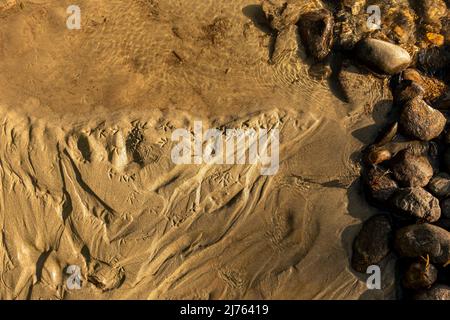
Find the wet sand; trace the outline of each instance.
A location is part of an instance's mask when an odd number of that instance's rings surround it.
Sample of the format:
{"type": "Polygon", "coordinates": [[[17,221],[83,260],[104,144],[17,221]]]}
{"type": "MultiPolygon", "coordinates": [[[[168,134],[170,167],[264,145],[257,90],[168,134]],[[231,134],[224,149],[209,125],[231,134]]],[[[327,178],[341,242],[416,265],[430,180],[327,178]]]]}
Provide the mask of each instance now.
{"type": "Polygon", "coordinates": [[[295,35],[287,35],[276,50],[276,59],[270,60],[274,42],[273,34],[261,23],[262,12],[257,1],[246,0],[214,1],[139,0],[131,1],[76,1],[82,10],[82,30],[70,31],[65,27],[66,9],[73,1],[14,1],[0,1],[0,178],[0,298],[7,299],[386,299],[394,297],[393,261],[388,258],[382,264],[383,290],[367,291],[364,275],[353,272],[349,265],[352,242],[362,221],[377,211],[366,203],[360,187],[360,152],[386,123],[392,99],[385,79],[374,79],[372,83],[362,77],[353,101],[345,102],[332,89],[328,80],[311,76],[310,64],[295,35]],[[280,169],[275,176],[261,176],[259,168],[251,165],[174,165],[170,157],[172,129],[190,128],[197,119],[211,127],[280,127],[280,169]],[[82,286],[81,290],[67,290],[65,269],[72,264],[81,268],[82,286]]]}

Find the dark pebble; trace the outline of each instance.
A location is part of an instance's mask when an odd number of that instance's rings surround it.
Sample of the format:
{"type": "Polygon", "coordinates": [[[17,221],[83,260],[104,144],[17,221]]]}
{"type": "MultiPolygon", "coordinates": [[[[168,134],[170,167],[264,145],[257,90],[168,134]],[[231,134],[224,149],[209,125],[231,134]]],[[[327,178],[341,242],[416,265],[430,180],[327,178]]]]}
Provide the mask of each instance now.
{"type": "Polygon", "coordinates": [[[423,262],[412,263],[409,267],[405,273],[403,280],[403,286],[406,288],[416,290],[429,288],[437,281],[438,271],[435,266],[422,261],[423,262]]]}
{"type": "Polygon", "coordinates": [[[426,290],[424,290],[415,295],[414,298],[416,300],[450,300],[450,287],[446,285],[438,284],[440,285],[436,285],[430,289],[426,290]]]}
{"type": "Polygon", "coordinates": [[[447,48],[443,47],[430,47],[432,48],[423,49],[418,52],[417,56],[418,56],[417,63],[420,70],[427,74],[435,75],[434,74],[439,75],[450,63],[450,53],[447,48]]]}
{"type": "Polygon", "coordinates": [[[439,198],[449,197],[450,193],[450,175],[446,173],[442,172],[441,172],[432,178],[428,186],[428,188],[433,195],[439,198]]]}
{"type": "Polygon", "coordinates": [[[368,267],[379,263],[390,253],[390,244],[392,237],[392,226],[390,218],[386,215],[377,215],[372,217],[364,223],[361,230],[355,239],[353,246],[353,254],[351,262],[353,269],[359,272],[365,273],[368,267]]]}
{"type": "Polygon", "coordinates": [[[415,225],[411,225],[398,230],[395,236],[395,247],[399,255],[403,257],[416,258],[425,257],[429,255],[431,262],[437,265],[443,265],[449,261],[450,257],[450,233],[444,229],[440,228],[440,227],[428,224],[417,224],[415,225]]]}
{"type": "Polygon", "coordinates": [[[388,201],[398,188],[398,185],[396,181],[392,179],[391,175],[387,171],[382,169],[378,167],[374,167],[369,170],[365,178],[365,182],[368,188],[370,196],[374,199],[379,201],[384,202],[388,201]]]}
{"type": "Polygon", "coordinates": [[[395,88],[394,93],[395,102],[398,106],[402,106],[406,104],[408,102],[416,98],[421,99],[423,99],[425,92],[424,88],[419,84],[415,82],[407,81],[403,81],[400,85],[395,88]]]}
{"type": "Polygon", "coordinates": [[[307,13],[301,16],[298,25],[301,38],[309,55],[318,60],[322,60],[326,58],[330,52],[333,36],[334,19],[332,14],[326,9],[316,11],[307,13]]]}
{"type": "Polygon", "coordinates": [[[431,24],[440,24],[440,19],[447,15],[447,7],[444,0],[411,0],[412,5],[416,10],[419,15],[424,18],[424,22],[431,24]]]}
{"type": "Polygon", "coordinates": [[[393,172],[394,177],[400,184],[405,187],[425,187],[430,181],[433,175],[433,169],[427,157],[414,155],[406,150],[399,153],[393,160],[391,168],[393,172]]]}
{"type": "Polygon", "coordinates": [[[367,38],[358,43],[356,47],[356,54],[358,58],[370,67],[374,68],[376,70],[384,73],[393,75],[407,68],[411,62],[411,57],[408,52],[399,46],[382,40],[367,38]]]}
{"type": "Polygon", "coordinates": [[[356,15],[348,10],[339,10],[336,15],[335,32],[335,43],[336,47],[345,50],[352,50],[361,39],[366,36],[368,32],[367,23],[367,18],[363,15],[356,15]]]}
{"type": "Polygon", "coordinates": [[[409,218],[414,218],[419,221],[434,222],[440,219],[441,211],[439,204],[439,200],[421,187],[415,187],[413,188],[406,188],[397,190],[391,199],[392,206],[399,210],[402,215],[409,218]]]}
{"type": "Polygon", "coordinates": [[[441,112],[431,107],[423,100],[417,98],[408,102],[403,109],[400,119],[400,125],[404,133],[419,140],[428,141],[437,138],[444,130],[446,123],[446,118],[441,112]]]}

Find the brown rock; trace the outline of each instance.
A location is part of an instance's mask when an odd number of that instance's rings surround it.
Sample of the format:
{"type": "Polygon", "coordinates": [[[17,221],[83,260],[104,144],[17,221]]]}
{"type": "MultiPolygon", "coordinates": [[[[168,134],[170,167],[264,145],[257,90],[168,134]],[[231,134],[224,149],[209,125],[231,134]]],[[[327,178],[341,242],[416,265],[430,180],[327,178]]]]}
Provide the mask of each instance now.
{"type": "Polygon", "coordinates": [[[434,151],[434,147],[432,143],[425,141],[413,140],[411,141],[393,141],[386,144],[381,147],[374,148],[380,150],[386,150],[390,152],[394,156],[398,154],[403,151],[407,151],[414,155],[421,156],[428,156],[434,151]]]}
{"type": "Polygon", "coordinates": [[[424,88],[419,84],[415,82],[407,81],[403,81],[400,85],[396,87],[394,91],[394,95],[395,101],[397,105],[402,106],[406,104],[408,102],[416,98],[420,99],[424,99],[423,98],[425,94],[426,93],[424,88]]]}
{"type": "Polygon", "coordinates": [[[395,74],[407,68],[411,62],[411,57],[408,52],[399,46],[382,40],[367,38],[359,42],[356,47],[356,56],[367,65],[378,71],[388,74],[395,74]]]}
{"type": "Polygon", "coordinates": [[[333,38],[333,32],[334,22],[333,15],[326,9],[319,10],[307,13],[301,16],[298,25],[301,38],[309,55],[318,60],[322,60],[326,58],[330,51],[333,38]]]}
{"type": "Polygon", "coordinates": [[[441,18],[447,15],[447,7],[444,0],[413,0],[412,3],[417,12],[424,20],[426,23],[437,24],[441,18]]]}
{"type": "Polygon", "coordinates": [[[441,172],[432,178],[428,186],[428,188],[433,195],[440,198],[447,197],[450,195],[450,175],[446,173],[442,172],[441,172]]]}
{"type": "Polygon", "coordinates": [[[418,187],[408,188],[400,189],[392,196],[391,201],[392,205],[399,210],[407,217],[418,219],[419,221],[434,222],[440,219],[441,211],[438,199],[433,196],[422,188],[418,187]]]}
{"type": "MultiPolygon", "coordinates": [[[[446,92],[448,91],[448,87],[442,80],[424,75],[420,74],[417,70],[409,68],[403,72],[403,80],[409,83],[413,82],[420,86],[424,91],[422,95],[423,99],[430,102],[439,109],[441,108],[445,103],[446,92]]],[[[414,90],[411,92],[415,92],[414,90]]]]}
{"type": "Polygon", "coordinates": [[[434,74],[439,71],[445,69],[449,65],[450,61],[450,52],[444,47],[434,47],[424,49],[420,50],[417,55],[418,59],[417,63],[420,70],[425,73],[430,74],[434,74]]]}
{"type": "Polygon", "coordinates": [[[378,147],[380,148],[374,148],[368,152],[367,157],[367,162],[370,164],[375,164],[373,165],[379,164],[392,158],[392,153],[387,149],[383,147],[378,147]]]}
{"type": "Polygon", "coordinates": [[[377,264],[390,253],[390,244],[392,236],[392,226],[390,218],[386,215],[377,215],[372,217],[364,223],[361,230],[355,239],[353,246],[353,254],[351,263],[354,270],[365,273],[370,265],[377,264]]]}
{"type": "Polygon", "coordinates": [[[440,284],[430,288],[432,289],[422,291],[415,295],[414,299],[417,300],[450,300],[450,287],[445,285],[440,284]]]}
{"type": "Polygon", "coordinates": [[[429,150],[428,154],[425,155],[428,159],[432,167],[434,172],[440,172],[441,168],[441,157],[442,153],[437,142],[432,141],[430,142],[429,143],[429,150]]]}
{"type": "Polygon", "coordinates": [[[449,261],[450,257],[450,233],[440,227],[429,224],[419,224],[415,225],[411,225],[398,230],[395,236],[395,247],[397,251],[402,257],[417,258],[429,256],[432,263],[439,265],[443,265],[449,261]]]}
{"type": "Polygon", "coordinates": [[[428,141],[437,138],[442,132],[446,124],[446,118],[441,112],[431,107],[423,100],[417,98],[408,102],[405,106],[400,118],[400,125],[405,134],[424,141],[428,141]]]}
{"type": "Polygon", "coordinates": [[[375,199],[382,202],[386,202],[395,192],[398,188],[397,182],[393,180],[388,172],[378,167],[375,167],[370,169],[366,177],[365,181],[369,191],[370,195],[375,199]]]}
{"type": "Polygon", "coordinates": [[[398,130],[398,122],[395,122],[387,127],[386,129],[382,131],[378,137],[375,145],[378,146],[383,146],[391,142],[397,136],[398,130]]]}
{"type": "Polygon", "coordinates": [[[436,267],[431,264],[427,264],[426,262],[418,262],[410,265],[410,266],[405,273],[403,280],[403,286],[406,288],[416,290],[429,288],[436,282],[438,274],[436,267]]]}
{"type": "Polygon", "coordinates": [[[406,5],[401,4],[397,2],[386,2],[386,6],[383,6],[382,12],[383,16],[382,17],[383,23],[381,24],[382,32],[392,40],[396,43],[410,45],[416,42],[416,25],[415,20],[416,20],[414,12],[406,5]]]}
{"type": "Polygon", "coordinates": [[[443,35],[431,32],[427,32],[429,33],[426,33],[426,37],[429,42],[433,44],[438,46],[442,46],[443,45],[445,40],[443,35]]]}
{"type": "Polygon", "coordinates": [[[358,42],[370,32],[367,26],[367,17],[363,15],[356,15],[345,9],[343,9],[338,11],[336,15],[335,40],[335,45],[340,48],[346,50],[352,50],[358,42]]]}
{"type": "Polygon", "coordinates": [[[409,69],[404,70],[402,74],[402,76],[404,80],[408,80],[416,83],[422,86],[424,85],[424,81],[422,75],[416,70],[412,68],[407,68],[409,69]]]}
{"type": "Polygon", "coordinates": [[[393,174],[395,178],[402,186],[409,187],[425,187],[429,182],[433,175],[433,169],[427,157],[414,155],[410,152],[406,151],[402,151],[395,157],[393,162],[392,167],[393,174]]]}
{"type": "Polygon", "coordinates": [[[287,5],[283,5],[283,1],[279,0],[264,0],[262,3],[262,9],[268,22],[272,28],[272,29],[280,31],[287,25],[286,22],[285,16],[287,5]]]}
{"type": "Polygon", "coordinates": [[[352,14],[356,15],[363,9],[366,4],[366,0],[341,0],[341,3],[343,7],[349,9],[352,13],[352,14]]]}
{"type": "Polygon", "coordinates": [[[441,18],[442,27],[441,31],[444,37],[446,42],[450,42],[450,16],[447,16],[442,19],[441,18]]]}

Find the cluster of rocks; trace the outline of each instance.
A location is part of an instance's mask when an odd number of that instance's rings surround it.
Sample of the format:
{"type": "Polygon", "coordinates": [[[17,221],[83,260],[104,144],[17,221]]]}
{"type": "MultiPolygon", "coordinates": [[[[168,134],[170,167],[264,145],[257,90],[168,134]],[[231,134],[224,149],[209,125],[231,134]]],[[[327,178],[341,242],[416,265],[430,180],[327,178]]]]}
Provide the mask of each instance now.
{"type": "Polygon", "coordinates": [[[359,272],[365,272],[370,265],[377,265],[393,251],[399,258],[399,262],[403,267],[400,273],[402,287],[406,290],[406,295],[419,299],[450,299],[450,267],[450,226],[450,131],[446,132],[447,117],[423,98],[427,92],[421,74],[409,65],[403,65],[403,70],[393,77],[394,108],[398,111],[398,118],[366,151],[363,178],[368,197],[372,204],[389,213],[377,215],[365,222],[354,243],[352,261],[352,267],[359,272]]]}
{"type": "Polygon", "coordinates": [[[444,0],[375,1],[357,0],[342,0],[326,4],[317,0],[309,1],[307,6],[304,1],[264,0],[262,7],[269,25],[278,37],[277,41],[283,41],[296,30],[301,45],[313,64],[329,64],[333,55],[344,57],[340,73],[346,68],[347,73],[362,74],[358,83],[338,75],[345,96],[351,97],[353,90],[371,77],[375,77],[389,83],[393,99],[393,114],[397,114],[396,119],[366,151],[363,174],[366,190],[371,203],[388,213],[379,214],[366,221],[354,242],[352,261],[352,266],[356,271],[366,273],[369,266],[378,264],[392,252],[398,257],[398,263],[401,267],[400,276],[405,295],[419,299],[450,299],[450,233],[450,132],[447,128],[446,110],[450,109],[450,92],[448,87],[450,63],[450,52],[447,47],[450,42],[450,15],[444,0]],[[366,9],[368,4],[379,4],[383,11],[383,26],[378,30],[368,30],[366,9]]]}
{"type": "Polygon", "coordinates": [[[450,300],[450,187],[450,131],[446,132],[447,126],[447,118],[445,114],[445,94],[436,89],[436,83],[444,82],[442,88],[447,89],[444,79],[434,78],[433,75],[445,74],[450,65],[444,50],[438,47],[432,47],[425,61],[421,61],[420,53],[417,59],[413,59],[407,51],[396,44],[377,39],[366,38],[359,41],[355,47],[355,56],[364,64],[376,72],[390,76],[394,113],[399,114],[395,121],[377,140],[373,145],[368,147],[365,156],[364,183],[370,202],[388,213],[376,215],[365,222],[353,245],[352,267],[359,272],[365,272],[369,266],[378,264],[391,253],[398,257],[400,283],[405,296],[417,299],[427,299],[450,300]]]}

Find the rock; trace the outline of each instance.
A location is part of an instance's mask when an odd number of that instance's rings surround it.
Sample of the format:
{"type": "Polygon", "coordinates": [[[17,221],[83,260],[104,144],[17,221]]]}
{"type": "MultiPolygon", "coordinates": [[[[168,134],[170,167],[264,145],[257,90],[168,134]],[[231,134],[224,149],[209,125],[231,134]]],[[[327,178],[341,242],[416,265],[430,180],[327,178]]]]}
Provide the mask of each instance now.
{"type": "Polygon", "coordinates": [[[393,180],[388,172],[378,167],[375,167],[370,169],[365,178],[365,182],[368,188],[370,196],[377,200],[382,202],[386,202],[395,192],[398,188],[397,182],[393,180]]]}
{"type": "Polygon", "coordinates": [[[447,48],[443,47],[434,47],[419,50],[417,56],[418,57],[417,62],[418,68],[424,73],[433,75],[438,74],[447,67],[450,63],[450,53],[447,48]]]}
{"type": "Polygon", "coordinates": [[[416,31],[415,12],[406,5],[396,2],[390,2],[383,6],[382,17],[383,23],[381,24],[382,32],[394,42],[392,43],[398,43],[402,44],[413,45],[416,41],[415,35],[416,31]]]}
{"type": "Polygon", "coordinates": [[[440,285],[435,286],[428,290],[424,290],[415,295],[414,298],[416,300],[450,300],[450,287],[445,285],[440,285]]]}
{"type": "Polygon", "coordinates": [[[286,20],[284,16],[285,12],[286,12],[287,4],[281,0],[264,0],[262,3],[262,9],[269,24],[272,29],[279,31],[283,29],[286,25],[286,20]]]}
{"type": "Polygon", "coordinates": [[[326,58],[330,51],[333,38],[333,32],[334,22],[333,15],[326,9],[319,10],[307,13],[301,16],[298,25],[301,38],[309,55],[313,57],[317,60],[322,60],[326,58]]]}
{"type": "Polygon", "coordinates": [[[425,92],[424,99],[430,102],[433,106],[442,108],[446,100],[446,94],[448,91],[448,87],[446,83],[436,78],[424,77],[425,84],[424,85],[425,92]]]}
{"type": "Polygon", "coordinates": [[[405,274],[403,280],[403,286],[406,288],[416,290],[429,288],[436,282],[438,274],[436,267],[431,264],[428,264],[424,262],[418,262],[410,265],[405,274]]]}
{"type": "MultiPolygon", "coordinates": [[[[439,172],[441,168],[441,160],[439,146],[433,141],[429,142],[416,140],[410,141],[401,141],[397,140],[381,144],[377,144],[369,147],[364,157],[365,162],[369,165],[375,165],[391,159],[403,151],[406,151],[415,156],[423,156],[427,158],[433,168],[433,172],[439,172]]],[[[400,135],[399,139],[403,139],[400,135]]],[[[390,138],[387,135],[386,138],[390,138]]]]}
{"type": "Polygon", "coordinates": [[[449,261],[450,257],[450,233],[444,229],[440,228],[440,227],[424,223],[426,224],[421,224],[411,225],[398,230],[395,236],[395,247],[400,256],[411,258],[417,258],[429,256],[432,263],[439,265],[443,265],[449,261]]]}
{"type": "Polygon", "coordinates": [[[433,143],[425,141],[414,140],[412,141],[393,141],[386,144],[381,147],[375,148],[378,150],[386,150],[394,156],[398,154],[402,151],[407,151],[414,155],[419,156],[428,156],[433,152],[434,147],[432,147],[433,143]]]}
{"type": "Polygon", "coordinates": [[[361,230],[355,239],[353,246],[353,254],[351,263],[354,270],[365,273],[370,265],[378,264],[389,254],[392,235],[392,225],[389,216],[385,215],[377,215],[372,217],[364,223],[361,230]]]}
{"type": "Polygon", "coordinates": [[[408,102],[416,98],[421,99],[425,96],[425,90],[420,84],[406,80],[408,81],[403,81],[395,88],[394,93],[395,102],[399,107],[404,106],[408,102]]]}
{"type": "Polygon", "coordinates": [[[309,11],[316,10],[322,6],[317,0],[306,2],[300,1],[272,0],[262,0],[262,10],[268,23],[273,30],[277,31],[281,31],[287,27],[296,24],[299,20],[300,16],[304,14],[309,11]]]}
{"type": "Polygon", "coordinates": [[[445,127],[446,123],[446,118],[441,112],[429,106],[426,102],[418,98],[416,98],[406,103],[400,117],[400,126],[405,134],[424,141],[428,141],[436,138],[441,134],[445,127]]]}
{"type": "Polygon", "coordinates": [[[416,83],[422,86],[424,85],[424,80],[422,75],[416,70],[412,68],[408,68],[402,72],[402,77],[404,80],[408,80],[416,83]]]}
{"type": "Polygon", "coordinates": [[[347,10],[341,10],[336,13],[335,34],[335,45],[339,48],[345,50],[352,50],[359,41],[369,33],[367,25],[367,17],[364,15],[356,15],[352,13],[347,10]]]}
{"type": "Polygon", "coordinates": [[[409,187],[425,187],[429,182],[433,175],[433,169],[430,163],[426,157],[414,155],[414,154],[406,150],[401,152],[394,158],[391,169],[395,178],[402,186],[409,187]]]}
{"type": "Polygon", "coordinates": [[[432,178],[428,186],[428,188],[433,195],[439,198],[442,198],[450,196],[450,175],[446,173],[442,172],[432,178]]]}
{"type": "Polygon", "coordinates": [[[411,57],[407,51],[400,47],[394,44],[382,40],[367,38],[358,43],[356,47],[356,54],[359,59],[370,67],[387,74],[395,74],[407,68],[411,62],[411,57]]]}
{"type": "Polygon", "coordinates": [[[356,15],[361,12],[361,10],[365,7],[366,3],[366,0],[341,0],[341,5],[345,8],[350,10],[353,15],[356,15]]]}
{"type": "Polygon", "coordinates": [[[415,9],[420,17],[423,17],[424,21],[429,24],[434,24],[439,23],[440,19],[447,15],[447,6],[443,0],[415,0],[411,2],[414,9],[415,9]]]}
{"type": "Polygon", "coordinates": [[[426,33],[426,37],[428,41],[432,44],[436,45],[437,46],[441,46],[443,45],[445,40],[443,35],[431,32],[427,32],[429,33],[426,33]]]}
{"type": "Polygon", "coordinates": [[[434,197],[428,192],[422,188],[418,187],[406,188],[397,190],[391,199],[391,203],[395,208],[400,210],[405,216],[417,219],[420,221],[433,222],[440,220],[441,212],[438,199],[434,197]]]}
{"type": "Polygon", "coordinates": [[[387,128],[382,130],[380,134],[377,138],[375,146],[383,146],[391,142],[397,136],[398,130],[398,122],[395,122],[387,127],[387,128]]]}
{"type": "Polygon", "coordinates": [[[450,198],[448,198],[442,201],[441,202],[441,211],[442,217],[449,219],[450,219],[450,198]]]}
{"type": "Polygon", "coordinates": [[[392,154],[389,150],[384,147],[377,147],[379,148],[375,148],[371,149],[367,156],[367,161],[369,164],[376,165],[389,160],[392,158],[392,154]]]}
{"type": "Polygon", "coordinates": [[[410,80],[420,86],[424,91],[422,97],[425,100],[433,103],[433,105],[443,98],[448,91],[448,87],[444,82],[439,79],[434,78],[424,75],[420,74],[417,70],[413,69],[408,69],[403,72],[402,76],[403,80],[408,81],[407,84],[410,80]]]}

